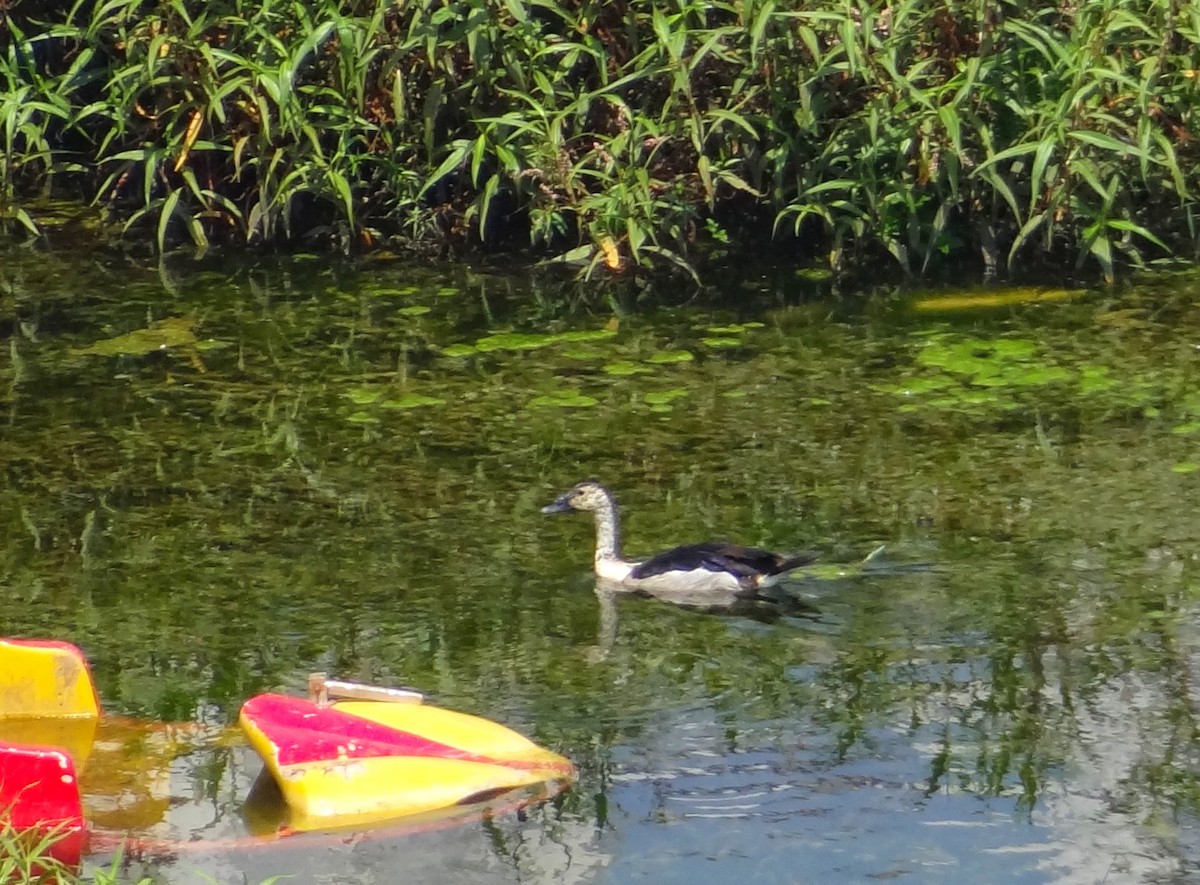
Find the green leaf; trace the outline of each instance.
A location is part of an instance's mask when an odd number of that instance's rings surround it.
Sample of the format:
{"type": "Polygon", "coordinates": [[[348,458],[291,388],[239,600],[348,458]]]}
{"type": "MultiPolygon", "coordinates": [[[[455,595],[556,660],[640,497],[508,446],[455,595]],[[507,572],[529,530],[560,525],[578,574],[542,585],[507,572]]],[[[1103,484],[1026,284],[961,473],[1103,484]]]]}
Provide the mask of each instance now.
{"type": "Polygon", "coordinates": [[[487,181],[479,198],[479,213],[478,224],[480,240],[486,240],[487,224],[490,213],[491,202],[498,190],[500,182],[499,174],[493,174],[487,181]]]}
{"type": "Polygon", "coordinates": [[[209,241],[199,218],[194,215],[188,215],[184,220],[190,236],[194,244],[199,247],[203,248],[209,246],[209,241]]]}
{"type": "Polygon", "coordinates": [[[1125,142],[1105,133],[1088,130],[1071,130],[1066,133],[1068,137],[1081,142],[1095,146],[1112,153],[1128,156],[1137,156],[1140,152],[1135,145],[1125,142]]]}
{"type": "Polygon", "coordinates": [[[605,365],[603,368],[606,374],[617,376],[629,376],[646,373],[650,371],[647,367],[631,361],[618,361],[605,365]]]}
{"type": "Polygon", "coordinates": [[[678,399],[688,396],[690,391],[685,388],[678,387],[662,391],[656,391],[648,392],[644,397],[645,402],[650,405],[666,405],[678,399]]]}
{"type": "Polygon", "coordinates": [[[759,140],[759,134],[750,121],[741,115],[725,109],[716,108],[706,111],[706,117],[713,120],[732,124],[745,132],[749,137],[755,141],[759,140]]]}
{"type": "Polygon", "coordinates": [[[694,355],[690,352],[686,350],[665,350],[654,353],[647,358],[647,362],[658,364],[669,364],[686,362],[690,362],[694,360],[694,355]]]}
{"type": "Polygon", "coordinates": [[[1045,173],[1048,165],[1058,147],[1057,143],[1051,139],[1045,139],[1037,146],[1031,171],[1030,184],[1030,199],[1029,212],[1033,212],[1047,185],[1044,181],[1045,173]]]}
{"type": "Polygon", "coordinates": [[[1106,233],[1100,232],[1095,237],[1088,245],[1088,252],[1100,263],[1106,282],[1110,284],[1114,281],[1113,261],[1111,243],[1106,233]]]}
{"type": "Polygon", "coordinates": [[[382,394],[382,389],[378,387],[361,387],[351,389],[344,394],[354,405],[368,405],[377,402],[382,394]]]}
{"type": "Polygon", "coordinates": [[[1071,164],[1071,171],[1083,179],[1104,202],[1108,203],[1115,192],[1106,187],[1101,181],[1095,166],[1091,161],[1077,156],[1071,164]]]}
{"type": "Polygon", "coordinates": [[[766,31],[775,12],[775,4],[770,0],[761,4],[749,30],[751,54],[751,63],[756,63],[760,51],[763,45],[766,31]]]}
{"type": "Polygon", "coordinates": [[[1005,201],[1010,208],[1015,219],[1018,223],[1022,223],[1022,213],[1016,198],[1007,182],[993,166],[988,168],[976,168],[975,174],[981,175],[1005,201]]]}
{"type": "Polygon", "coordinates": [[[1015,237],[1008,256],[1008,264],[1011,268],[1020,249],[1037,230],[1045,223],[1049,217],[1045,211],[1032,216],[1023,224],[1015,237]]]}
{"type": "Polygon", "coordinates": [[[1169,246],[1162,240],[1146,228],[1133,222],[1123,219],[1109,219],[1106,223],[1109,228],[1125,232],[1133,233],[1154,244],[1167,252],[1171,251],[1169,246]]]}
{"type": "Polygon", "coordinates": [[[705,191],[706,202],[711,208],[715,199],[715,193],[710,168],[710,163],[706,155],[702,155],[698,158],[697,165],[697,171],[705,191]]]}
{"type": "Polygon", "coordinates": [[[1041,143],[1024,142],[1007,148],[989,157],[982,163],[977,166],[975,172],[979,174],[1006,161],[1036,153],[1041,143]]]}
{"type": "Polygon", "coordinates": [[[753,187],[738,175],[728,171],[721,171],[717,173],[718,180],[728,184],[737,189],[757,198],[763,197],[763,193],[753,187]]]}
{"type": "Polygon", "coordinates": [[[25,209],[17,207],[12,210],[13,217],[31,234],[36,237],[41,236],[41,231],[40,229],[25,209]]]}
{"type": "Polygon", "coordinates": [[[333,169],[327,169],[325,174],[327,179],[341,200],[344,213],[344,220],[354,228],[355,216],[352,192],[348,180],[339,172],[333,169]]]}
{"type": "Polygon", "coordinates": [[[165,200],[161,208],[157,228],[157,245],[160,253],[165,251],[166,236],[169,223],[176,210],[181,193],[180,189],[172,189],[170,193],[165,200]]]}
{"type": "Polygon", "coordinates": [[[526,10],[525,5],[521,0],[505,0],[505,6],[510,14],[517,21],[524,24],[528,19],[528,14],[526,10]]]}
{"type": "Polygon", "coordinates": [[[599,401],[595,398],[572,391],[564,391],[545,395],[540,395],[532,399],[528,404],[532,407],[581,408],[589,408],[598,405],[599,401]]]}
{"type": "Polygon", "coordinates": [[[546,264],[584,264],[595,255],[596,248],[593,244],[587,243],[550,258],[545,259],[539,263],[546,264]]]}
{"type": "Polygon", "coordinates": [[[472,146],[472,141],[465,139],[458,139],[451,143],[451,149],[440,165],[428,178],[418,193],[416,198],[421,199],[430,188],[439,183],[442,178],[461,167],[470,153],[472,146]]]}
{"type": "Polygon", "coordinates": [[[951,105],[940,105],[938,109],[938,115],[956,153],[962,151],[960,120],[957,109],[951,105]]]}

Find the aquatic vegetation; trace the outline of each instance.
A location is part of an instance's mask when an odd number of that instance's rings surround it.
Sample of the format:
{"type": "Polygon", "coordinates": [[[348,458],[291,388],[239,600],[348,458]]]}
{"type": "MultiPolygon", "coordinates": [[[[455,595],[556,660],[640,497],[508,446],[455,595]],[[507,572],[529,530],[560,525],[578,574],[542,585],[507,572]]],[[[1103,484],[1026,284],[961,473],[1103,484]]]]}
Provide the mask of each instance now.
{"type": "Polygon", "coordinates": [[[959,311],[986,310],[1023,304],[1063,300],[1082,296],[1087,290],[1037,287],[1023,287],[1000,289],[989,287],[973,292],[914,297],[911,303],[911,310],[924,313],[943,312],[950,313],[959,311]]]}
{"type": "Polygon", "coordinates": [[[626,376],[650,373],[652,370],[648,367],[632,361],[620,361],[607,364],[603,367],[604,373],[615,376],[626,376]]]}
{"type": "Polygon", "coordinates": [[[713,325],[701,327],[711,335],[722,336],[729,336],[738,335],[751,330],[764,328],[766,324],[756,321],[751,322],[713,325]]]}
{"type": "Polygon", "coordinates": [[[948,259],[981,255],[989,269],[1020,267],[1027,258],[1072,259],[1112,277],[1118,265],[1169,254],[1194,255],[1198,160],[1194,116],[1200,61],[1200,25],[1187,7],[1161,0],[1134,7],[1116,0],[1085,0],[1065,8],[1018,0],[996,8],[924,3],[676,2],[668,4],[461,0],[432,7],[375,0],[361,4],[172,0],[151,7],[134,0],[96,4],[18,4],[3,19],[9,36],[0,53],[0,222],[31,233],[39,230],[37,195],[54,181],[84,188],[134,236],[149,236],[160,251],[181,241],[316,244],[347,251],[382,246],[430,251],[471,242],[498,251],[533,246],[549,261],[578,268],[583,277],[660,269],[697,282],[706,255],[723,262],[734,244],[760,244],[766,233],[805,258],[824,257],[833,269],[887,255],[904,271],[917,275],[948,259]]]}
{"type": "Polygon", "coordinates": [[[1053,348],[1030,338],[1012,337],[980,338],[944,331],[927,333],[914,361],[917,369],[900,382],[880,388],[904,399],[897,410],[908,413],[943,409],[983,415],[1028,410],[1041,400],[1031,392],[1043,387],[1057,387],[1064,392],[1072,403],[1110,409],[1152,408],[1156,399],[1166,395],[1161,383],[1146,374],[1124,372],[1119,382],[1112,366],[1092,361],[1093,357],[1062,348],[1053,348]]]}
{"type": "Polygon", "coordinates": [[[198,342],[194,332],[195,321],[186,317],[170,317],[153,323],[147,328],[140,329],[73,350],[76,355],[116,356],[121,355],[141,356],[153,352],[170,348],[194,349],[198,342]]]}
{"type": "Polygon", "coordinates": [[[600,404],[596,398],[575,391],[564,390],[537,395],[529,401],[529,406],[533,408],[544,407],[567,408],[591,408],[600,404]]]}
{"type": "Polygon", "coordinates": [[[643,398],[652,411],[663,412],[670,411],[673,403],[690,395],[692,391],[683,387],[677,387],[664,390],[646,392],[643,398]]]}
{"type": "Polygon", "coordinates": [[[362,387],[349,390],[345,395],[351,402],[357,405],[367,405],[377,402],[383,393],[383,388],[372,388],[362,387]]]}
{"type": "Polygon", "coordinates": [[[597,330],[576,330],[568,332],[542,334],[509,332],[493,334],[478,340],[474,346],[475,350],[483,353],[500,350],[530,350],[565,343],[571,344],[603,340],[612,337],[616,334],[614,330],[601,329],[597,330]]]}
{"type": "Polygon", "coordinates": [[[429,406],[438,406],[447,404],[445,400],[437,397],[410,392],[396,398],[388,398],[377,403],[381,408],[390,409],[408,409],[429,406]]]}
{"type": "MultiPolygon", "coordinates": [[[[377,409],[400,410],[445,405],[446,401],[438,397],[412,392],[396,393],[387,388],[366,386],[349,389],[344,396],[355,406],[372,406],[377,409]]],[[[355,411],[346,419],[354,423],[378,423],[379,419],[375,412],[355,411]]]]}
{"type": "MultiPolygon", "coordinates": [[[[951,316],[910,311],[893,293],[756,311],[745,304],[659,308],[644,302],[609,331],[590,305],[574,311],[535,280],[459,279],[459,297],[436,297],[444,270],[272,258],[241,269],[230,260],[116,268],[16,247],[1,255],[6,329],[0,387],[8,424],[0,438],[7,506],[0,513],[3,630],[86,640],[106,706],[116,713],[221,726],[245,697],[323,668],[425,688],[461,708],[507,714],[580,765],[580,788],[507,831],[503,820],[447,840],[444,857],[492,858],[506,878],[535,839],[577,828],[588,846],[613,819],[685,871],[713,866],[700,846],[721,838],[789,870],[800,864],[846,878],[846,843],[823,848],[839,813],[853,807],[892,827],[884,871],[895,843],[951,853],[928,812],[971,823],[985,810],[998,846],[1027,846],[1038,864],[1073,835],[1040,824],[1105,827],[1149,851],[1199,809],[1190,630],[1200,606],[1195,562],[1198,389],[1194,346],[1200,326],[1192,278],[951,316]],[[580,563],[587,527],[546,526],[536,511],[548,492],[591,473],[619,486],[640,550],[716,535],[779,549],[817,549],[824,563],[799,588],[818,610],[813,619],[716,619],[623,599],[613,626],[580,563]],[[173,316],[200,317],[194,336],[225,344],[204,352],[204,374],[177,351],[72,353],[173,316]],[[846,573],[879,543],[900,561],[933,562],[937,568],[894,576],[846,573]],[[744,802],[753,818],[677,814],[695,802],[744,802]],[[1083,792],[1114,797],[1102,807],[1053,804],[1083,792]],[[738,347],[706,348],[704,337],[729,337],[738,347]],[[416,318],[395,311],[417,302],[432,309],[416,318]],[[617,363],[649,370],[613,376],[617,363]]],[[[195,826],[237,826],[241,768],[220,755],[188,754],[172,779],[195,826]]],[[[419,854],[412,881],[469,881],[470,869],[429,865],[430,852],[394,851],[381,875],[419,854]]],[[[1017,851],[980,852],[979,869],[1010,880],[1017,851]]],[[[270,859],[304,876],[315,855],[279,853],[270,859]]],[[[349,859],[360,873],[373,860],[357,840],[349,859]]],[[[642,873],[640,854],[611,874],[642,873]]],[[[167,875],[189,876],[192,855],[167,875]]]]}
{"type": "Polygon", "coordinates": [[[656,364],[666,364],[688,362],[693,361],[695,357],[690,351],[684,350],[664,350],[651,354],[647,359],[648,362],[656,364]]]}

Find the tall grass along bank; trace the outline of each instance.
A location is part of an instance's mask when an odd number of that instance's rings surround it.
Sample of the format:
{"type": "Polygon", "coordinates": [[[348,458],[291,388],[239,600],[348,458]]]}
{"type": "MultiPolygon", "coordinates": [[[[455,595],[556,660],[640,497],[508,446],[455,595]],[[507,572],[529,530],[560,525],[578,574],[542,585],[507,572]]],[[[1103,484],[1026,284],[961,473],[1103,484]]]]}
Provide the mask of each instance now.
{"type": "Polygon", "coordinates": [[[667,267],[694,277],[706,256],[770,236],[802,257],[825,257],[835,267],[883,254],[914,275],[948,260],[979,257],[994,270],[1043,259],[1091,267],[1111,278],[1117,266],[1172,255],[1195,258],[1200,5],[1174,0],[900,2],[751,0],[733,3],[474,0],[406,4],[385,0],[120,0],[26,3],[0,11],[0,215],[11,227],[40,230],[34,197],[51,185],[77,189],[162,250],[179,241],[322,244],[347,250],[377,245],[516,250],[577,265],[587,274],[667,267]]]}

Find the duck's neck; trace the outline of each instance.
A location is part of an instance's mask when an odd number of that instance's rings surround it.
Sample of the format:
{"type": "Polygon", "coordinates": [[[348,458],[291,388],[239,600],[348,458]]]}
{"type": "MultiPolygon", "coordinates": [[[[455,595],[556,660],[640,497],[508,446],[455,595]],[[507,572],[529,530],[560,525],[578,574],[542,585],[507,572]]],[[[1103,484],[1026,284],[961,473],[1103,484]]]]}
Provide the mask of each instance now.
{"type": "Polygon", "coordinates": [[[619,525],[615,502],[608,500],[605,506],[594,511],[594,515],[596,530],[596,544],[594,560],[597,565],[605,561],[621,561],[619,525]]]}

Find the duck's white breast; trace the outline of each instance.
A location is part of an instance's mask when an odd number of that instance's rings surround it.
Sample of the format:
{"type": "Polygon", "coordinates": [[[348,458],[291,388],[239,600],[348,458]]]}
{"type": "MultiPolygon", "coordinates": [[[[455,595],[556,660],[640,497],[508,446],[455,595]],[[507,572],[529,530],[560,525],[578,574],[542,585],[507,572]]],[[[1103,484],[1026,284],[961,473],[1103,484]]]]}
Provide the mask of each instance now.
{"type": "Polygon", "coordinates": [[[611,558],[600,558],[595,561],[595,572],[597,577],[602,580],[618,583],[626,582],[635,564],[611,558]]]}

